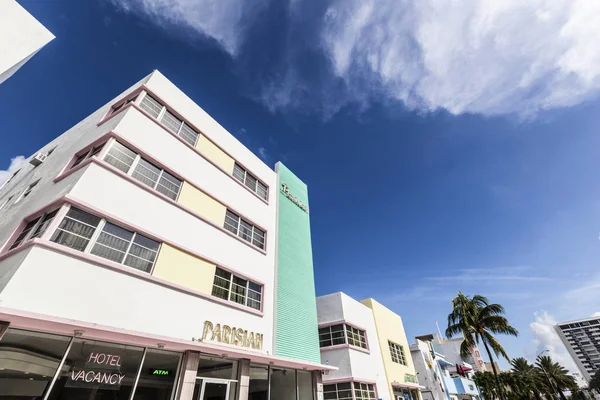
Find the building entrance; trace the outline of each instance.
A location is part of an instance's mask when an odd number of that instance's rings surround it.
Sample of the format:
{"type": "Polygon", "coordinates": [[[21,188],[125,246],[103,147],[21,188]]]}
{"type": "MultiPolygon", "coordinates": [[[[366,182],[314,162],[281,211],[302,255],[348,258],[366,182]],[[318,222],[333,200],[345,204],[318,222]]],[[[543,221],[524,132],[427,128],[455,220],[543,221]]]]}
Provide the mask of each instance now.
{"type": "Polygon", "coordinates": [[[225,400],[229,399],[230,384],[230,380],[212,379],[200,379],[200,377],[197,381],[197,385],[199,386],[199,396],[196,400],[225,400]]]}

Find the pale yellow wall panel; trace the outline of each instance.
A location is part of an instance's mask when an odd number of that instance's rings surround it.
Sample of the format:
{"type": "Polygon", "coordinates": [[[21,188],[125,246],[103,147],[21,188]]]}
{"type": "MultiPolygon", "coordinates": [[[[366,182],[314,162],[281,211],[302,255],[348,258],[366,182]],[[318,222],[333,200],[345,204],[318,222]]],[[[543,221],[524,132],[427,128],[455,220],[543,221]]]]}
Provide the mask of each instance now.
{"type": "Polygon", "coordinates": [[[205,294],[211,294],[216,266],[203,260],[175,248],[167,244],[163,243],[157,260],[152,275],[165,280],[205,294]]]}
{"type": "Polygon", "coordinates": [[[214,223],[218,226],[222,227],[224,223],[227,208],[222,204],[186,182],[184,182],[177,202],[185,206],[205,218],[214,223]]]}
{"type": "Polygon", "coordinates": [[[372,299],[365,299],[360,302],[370,308],[371,308],[374,318],[383,360],[386,375],[388,382],[390,395],[393,397],[392,382],[405,383],[405,374],[417,375],[412,359],[408,342],[401,317],[376,301],[372,299]],[[402,346],[405,359],[407,366],[392,361],[388,340],[402,346]]]}
{"type": "Polygon", "coordinates": [[[196,149],[208,159],[216,164],[227,172],[232,175],[234,166],[234,159],[229,156],[222,150],[204,136],[205,135],[200,134],[196,145],[196,149]]]}

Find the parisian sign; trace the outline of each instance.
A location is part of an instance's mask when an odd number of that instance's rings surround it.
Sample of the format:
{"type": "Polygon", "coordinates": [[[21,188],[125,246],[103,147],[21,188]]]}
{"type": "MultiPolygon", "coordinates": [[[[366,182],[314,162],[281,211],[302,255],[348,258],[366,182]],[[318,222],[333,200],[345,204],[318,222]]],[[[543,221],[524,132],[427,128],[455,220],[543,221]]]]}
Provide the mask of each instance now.
{"type": "Polygon", "coordinates": [[[289,187],[286,183],[282,183],[281,188],[281,193],[283,193],[286,197],[300,208],[307,213],[309,212],[308,207],[302,203],[299,199],[291,194],[290,191],[289,187]]]}
{"type": "Polygon", "coordinates": [[[262,350],[263,344],[263,334],[253,332],[240,328],[232,327],[228,325],[216,323],[216,324],[210,321],[205,321],[202,338],[197,340],[204,342],[209,341],[228,344],[251,349],[262,350]]]}

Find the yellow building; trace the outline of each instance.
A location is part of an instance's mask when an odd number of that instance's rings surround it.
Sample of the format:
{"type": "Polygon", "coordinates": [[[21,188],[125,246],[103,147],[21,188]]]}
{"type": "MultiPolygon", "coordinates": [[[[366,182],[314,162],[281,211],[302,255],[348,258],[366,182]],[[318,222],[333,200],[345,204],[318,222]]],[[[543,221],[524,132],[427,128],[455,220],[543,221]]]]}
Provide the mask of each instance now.
{"type": "Polygon", "coordinates": [[[373,299],[371,298],[360,301],[372,310],[374,319],[385,372],[388,385],[388,390],[392,399],[421,400],[419,389],[423,388],[418,384],[416,372],[411,355],[403,324],[401,317],[373,299]]]}

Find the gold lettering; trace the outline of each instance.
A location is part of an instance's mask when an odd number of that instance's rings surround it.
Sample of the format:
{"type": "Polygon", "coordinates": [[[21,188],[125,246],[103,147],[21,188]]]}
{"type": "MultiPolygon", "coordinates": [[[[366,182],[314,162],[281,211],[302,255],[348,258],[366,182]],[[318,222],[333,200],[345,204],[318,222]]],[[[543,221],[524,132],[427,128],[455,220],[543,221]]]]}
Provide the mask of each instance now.
{"type": "Polygon", "coordinates": [[[231,327],[230,327],[227,325],[223,325],[222,332],[222,336],[223,342],[228,344],[230,343],[231,327]]]}
{"type": "Polygon", "coordinates": [[[203,341],[207,339],[207,334],[208,336],[209,332],[212,332],[214,327],[211,321],[205,321],[204,325],[204,329],[203,333],[202,338],[203,341]]]}
{"type": "Polygon", "coordinates": [[[255,338],[255,349],[262,350],[263,342],[263,334],[256,333],[255,338]]]}
{"type": "Polygon", "coordinates": [[[222,341],[221,326],[220,324],[217,324],[214,329],[212,334],[211,341],[215,341],[216,339],[219,343],[220,342],[222,341]]]}
{"type": "Polygon", "coordinates": [[[239,328],[235,331],[235,335],[234,344],[237,345],[243,345],[243,329],[239,328]]]}
{"type": "Polygon", "coordinates": [[[244,330],[243,343],[242,347],[248,347],[248,331],[246,330],[244,330]]]}
{"type": "Polygon", "coordinates": [[[249,335],[248,345],[247,347],[255,348],[255,336],[253,332],[252,331],[249,335]]]}

